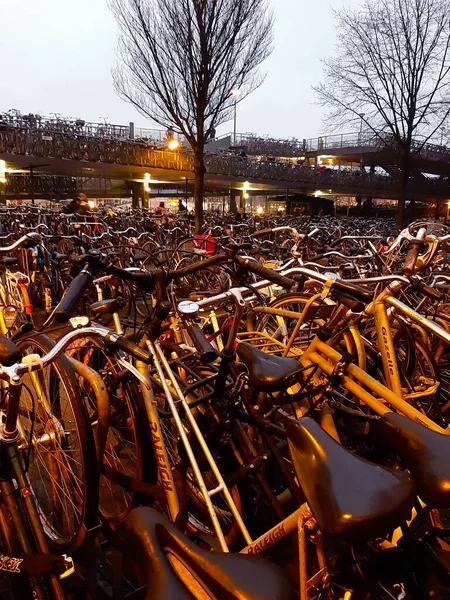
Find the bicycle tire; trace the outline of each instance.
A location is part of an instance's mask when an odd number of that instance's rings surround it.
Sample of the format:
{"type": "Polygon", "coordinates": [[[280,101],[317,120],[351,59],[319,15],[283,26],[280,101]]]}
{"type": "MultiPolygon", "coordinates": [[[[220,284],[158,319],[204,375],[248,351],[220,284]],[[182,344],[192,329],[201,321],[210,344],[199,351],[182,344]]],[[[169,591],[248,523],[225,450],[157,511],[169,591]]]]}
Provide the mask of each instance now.
{"type": "MultiPolygon", "coordinates": [[[[93,369],[102,376],[110,396],[110,419],[108,435],[102,467],[110,469],[115,473],[139,480],[150,482],[155,481],[155,464],[151,442],[151,430],[142,396],[137,386],[114,357],[107,355],[99,341],[89,338],[85,338],[76,343],[84,342],[83,346],[69,347],[67,353],[93,369]]],[[[106,476],[101,473],[99,480],[99,510],[103,517],[110,522],[120,522],[137,503],[132,494],[106,476]]],[[[82,391],[82,397],[94,436],[96,431],[97,409],[95,399],[91,392],[88,382],[82,381],[82,377],[77,374],[76,378],[82,391]]]]}
{"type": "MultiPolygon", "coordinates": [[[[29,397],[29,391],[22,394],[19,412],[19,418],[23,442],[22,456],[24,460],[28,449],[29,457],[28,476],[43,527],[50,544],[60,551],[64,550],[74,552],[81,549],[86,538],[87,532],[97,526],[98,494],[98,475],[96,466],[96,452],[94,439],[85,407],[80,397],[74,371],[66,356],[60,355],[54,362],[37,373],[41,375],[36,386],[28,375],[23,380],[28,389],[37,391],[37,386],[44,382],[44,375],[47,379],[50,387],[46,390],[55,394],[48,394],[52,415],[57,421],[48,418],[48,414],[36,393],[31,402],[32,413],[27,414],[29,397]],[[70,476],[57,483],[54,470],[63,465],[67,468],[70,464],[70,476]],[[40,475],[43,468],[47,468],[46,460],[49,468],[53,470],[48,480],[34,481],[33,474],[40,475]],[[33,449],[28,448],[33,421],[33,449]],[[72,479],[73,497],[70,497],[70,489],[66,487],[72,479]],[[51,455],[52,443],[55,453],[55,458],[51,455]],[[57,437],[61,437],[59,448],[57,444],[57,437]],[[60,504],[52,501],[57,496],[60,504]],[[59,486],[62,497],[58,494],[57,486],[59,486]],[[60,396],[60,384],[64,397],[60,396]],[[51,441],[47,442],[46,433],[51,441]],[[44,431],[41,437],[36,436],[44,431]]],[[[54,342],[46,335],[40,334],[16,342],[22,352],[45,354],[54,346],[54,342]]],[[[62,468],[58,475],[65,476],[62,468]]]]}

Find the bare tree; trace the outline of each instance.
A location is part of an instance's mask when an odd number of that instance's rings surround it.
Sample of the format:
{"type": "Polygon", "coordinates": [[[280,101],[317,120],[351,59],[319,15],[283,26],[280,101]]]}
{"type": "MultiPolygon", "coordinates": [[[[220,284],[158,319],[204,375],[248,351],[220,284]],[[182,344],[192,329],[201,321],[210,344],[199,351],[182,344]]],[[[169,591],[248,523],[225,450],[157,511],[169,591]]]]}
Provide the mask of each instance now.
{"type": "Polygon", "coordinates": [[[119,66],[113,73],[115,88],[119,95],[131,103],[143,114],[162,126],[173,129],[184,135],[191,147],[194,155],[195,185],[194,189],[196,232],[200,234],[202,227],[205,166],[204,161],[205,144],[219,125],[230,119],[236,99],[232,94],[233,90],[240,89],[239,102],[259,86],[265,78],[259,74],[259,67],[272,51],[273,17],[266,0],[110,0],[110,5],[119,27],[119,66]]]}
{"type": "Polygon", "coordinates": [[[450,39],[449,34],[450,0],[365,0],[361,8],[354,10],[342,10],[335,13],[339,32],[336,58],[324,62],[325,81],[315,89],[321,104],[330,109],[327,122],[337,127],[359,124],[362,118],[368,128],[401,156],[401,174],[396,225],[398,229],[402,226],[411,170],[411,160],[442,127],[450,113],[450,39]]]}

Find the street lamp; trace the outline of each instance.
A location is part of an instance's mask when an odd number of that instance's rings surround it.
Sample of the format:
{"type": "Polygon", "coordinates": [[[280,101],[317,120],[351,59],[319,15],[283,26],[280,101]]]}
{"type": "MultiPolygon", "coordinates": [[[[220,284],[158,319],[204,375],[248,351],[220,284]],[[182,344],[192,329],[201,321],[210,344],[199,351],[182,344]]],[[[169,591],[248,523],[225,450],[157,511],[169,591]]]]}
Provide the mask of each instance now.
{"type": "Polygon", "coordinates": [[[236,142],[237,120],[237,101],[240,96],[241,92],[239,88],[235,88],[231,90],[231,94],[234,98],[234,128],[233,145],[236,146],[236,142]]]}
{"type": "Polygon", "coordinates": [[[170,151],[174,151],[178,149],[180,147],[180,143],[177,139],[173,138],[168,143],[168,148],[170,151]]]}

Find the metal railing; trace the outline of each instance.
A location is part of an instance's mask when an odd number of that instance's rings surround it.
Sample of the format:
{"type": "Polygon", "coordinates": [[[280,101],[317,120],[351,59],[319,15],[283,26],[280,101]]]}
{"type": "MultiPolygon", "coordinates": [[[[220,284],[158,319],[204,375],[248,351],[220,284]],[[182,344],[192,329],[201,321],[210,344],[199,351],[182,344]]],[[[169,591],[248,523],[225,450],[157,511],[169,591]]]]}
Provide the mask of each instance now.
{"type": "MultiPolygon", "coordinates": [[[[55,131],[49,135],[48,130],[16,127],[7,127],[0,130],[0,155],[20,155],[70,160],[91,163],[101,163],[142,167],[146,169],[161,169],[182,172],[189,176],[194,171],[194,162],[192,153],[182,151],[172,152],[164,150],[155,150],[146,144],[128,139],[104,139],[99,137],[55,131]]],[[[242,180],[279,181],[286,188],[291,182],[294,187],[303,186],[307,189],[329,189],[351,193],[357,193],[369,190],[392,191],[396,192],[398,188],[398,178],[393,175],[370,174],[363,171],[330,170],[325,171],[312,169],[309,165],[296,164],[289,161],[270,161],[230,155],[210,155],[205,156],[207,172],[211,174],[230,176],[242,180]]],[[[418,177],[411,179],[411,190],[420,194],[441,195],[450,197],[450,185],[448,181],[418,177]]]]}
{"type": "MultiPolygon", "coordinates": [[[[124,141],[129,139],[136,140],[147,145],[153,145],[158,148],[167,143],[167,131],[159,129],[135,128],[132,122],[128,126],[112,124],[105,121],[100,123],[90,122],[80,119],[63,118],[57,114],[49,117],[32,114],[23,115],[19,111],[13,110],[0,115],[0,130],[12,128],[23,130],[41,131],[44,135],[51,136],[57,133],[108,140],[119,140],[124,141]]],[[[179,140],[182,145],[187,145],[183,136],[173,133],[173,137],[179,140]]]]}
{"type": "Polygon", "coordinates": [[[12,127],[0,132],[0,154],[14,154],[89,162],[100,162],[104,163],[183,171],[193,172],[193,162],[191,154],[183,152],[172,152],[165,150],[155,150],[141,143],[127,139],[105,139],[97,137],[81,135],[53,131],[50,136],[48,131],[41,129],[27,129],[12,127]]]}
{"type": "Polygon", "coordinates": [[[9,198],[19,198],[23,196],[34,196],[35,198],[54,199],[75,197],[77,190],[77,186],[76,179],[70,177],[47,175],[34,175],[33,177],[23,174],[8,174],[6,178],[6,196],[9,198]]]}
{"type": "MultiPolygon", "coordinates": [[[[391,135],[385,134],[377,135],[372,132],[360,132],[356,133],[339,134],[327,136],[321,136],[306,140],[305,149],[308,152],[331,152],[336,149],[355,148],[362,149],[366,148],[391,149],[396,151],[396,143],[391,135]]],[[[445,146],[431,143],[424,143],[419,139],[415,139],[412,144],[412,148],[413,152],[419,152],[422,157],[437,157],[441,158],[445,156],[450,159],[450,149],[445,146]]]]}
{"type": "MultiPolygon", "coordinates": [[[[362,193],[368,190],[397,193],[399,188],[399,181],[397,177],[357,170],[357,171],[331,169],[320,171],[307,165],[299,165],[287,162],[270,162],[232,156],[222,156],[208,155],[206,159],[208,173],[220,175],[231,175],[244,181],[263,180],[282,181],[285,185],[290,182],[294,185],[303,185],[308,189],[314,188],[325,191],[330,189],[336,192],[362,193]]],[[[446,180],[432,179],[427,179],[423,177],[410,177],[410,188],[412,192],[419,194],[450,196],[450,182],[446,180]]]]}

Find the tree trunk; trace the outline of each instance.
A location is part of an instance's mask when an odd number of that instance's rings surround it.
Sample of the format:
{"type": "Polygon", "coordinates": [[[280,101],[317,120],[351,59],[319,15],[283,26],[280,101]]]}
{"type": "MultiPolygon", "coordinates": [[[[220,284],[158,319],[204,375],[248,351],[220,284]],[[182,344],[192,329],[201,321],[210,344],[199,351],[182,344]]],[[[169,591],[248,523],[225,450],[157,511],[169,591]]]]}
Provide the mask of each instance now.
{"type": "Polygon", "coordinates": [[[401,178],[400,183],[399,196],[396,219],[396,231],[399,232],[402,230],[404,221],[405,209],[406,202],[408,189],[409,171],[409,152],[405,151],[403,156],[401,178]]]}
{"type": "Polygon", "coordinates": [[[195,221],[195,234],[198,235],[202,233],[203,229],[203,219],[204,183],[204,178],[206,170],[204,162],[204,150],[203,146],[198,146],[194,151],[194,199],[195,221]]]}

